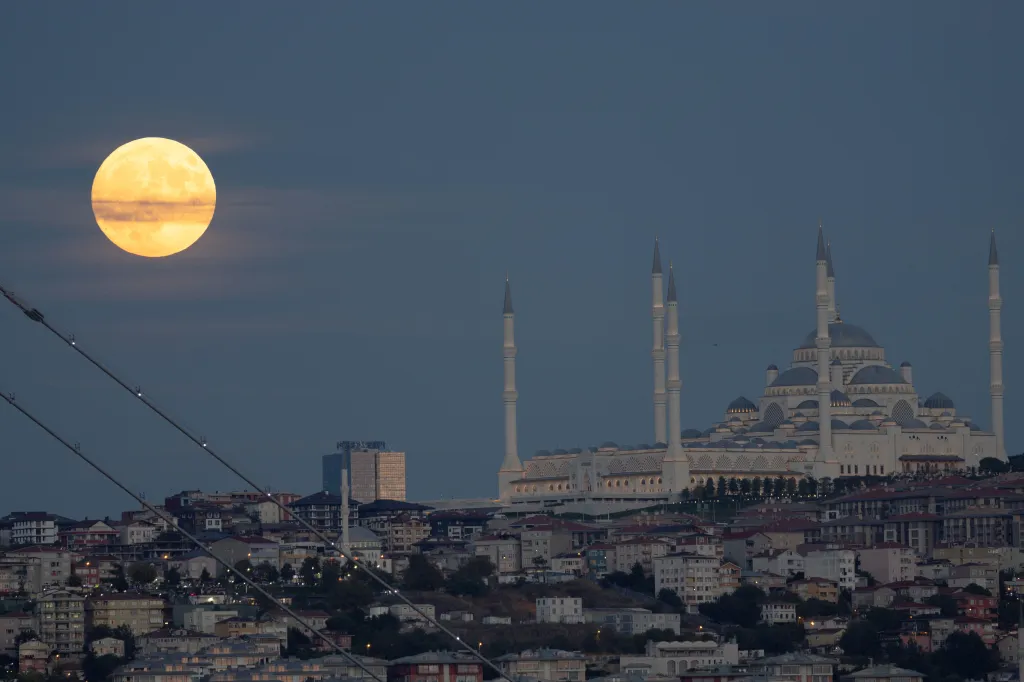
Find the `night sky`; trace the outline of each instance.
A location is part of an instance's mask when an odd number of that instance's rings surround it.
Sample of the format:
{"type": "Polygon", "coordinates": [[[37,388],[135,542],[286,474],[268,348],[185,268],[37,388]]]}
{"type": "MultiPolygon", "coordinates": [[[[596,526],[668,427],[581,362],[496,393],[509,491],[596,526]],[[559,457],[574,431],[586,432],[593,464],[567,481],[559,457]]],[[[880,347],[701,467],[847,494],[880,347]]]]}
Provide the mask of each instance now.
{"type": "MultiPolygon", "coordinates": [[[[922,394],[942,390],[985,428],[989,427],[986,286],[989,230],[997,229],[1003,273],[1007,450],[1024,450],[1017,416],[1024,407],[1024,243],[1022,43],[1024,4],[931,2],[638,3],[172,3],[4,4],[0,10],[0,279],[265,485],[306,494],[320,488],[320,458],[340,439],[381,439],[408,453],[409,498],[493,496],[502,455],[501,308],[505,272],[510,274],[517,316],[520,448],[524,459],[538,449],[653,441],[649,271],[655,234],[675,266],[682,316],[683,427],[707,428],[736,396],[759,397],[768,363],[784,365],[814,324],[814,238],[820,218],[833,244],[841,317],[872,332],[894,366],[909,359],[922,394]],[[218,208],[207,234],[185,253],[154,261],[120,252],[98,230],[88,201],[92,178],[105,156],[122,143],[149,135],[187,143],[205,159],[217,182],[218,208]]],[[[0,307],[0,387],[153,500],[183,489],[228,490],[242,485],[14,307],[0,307]]],[[[0,403],[0,439],[5,483],[3,509],[103,516],[135,505],[8,407],[0,403]]]]}

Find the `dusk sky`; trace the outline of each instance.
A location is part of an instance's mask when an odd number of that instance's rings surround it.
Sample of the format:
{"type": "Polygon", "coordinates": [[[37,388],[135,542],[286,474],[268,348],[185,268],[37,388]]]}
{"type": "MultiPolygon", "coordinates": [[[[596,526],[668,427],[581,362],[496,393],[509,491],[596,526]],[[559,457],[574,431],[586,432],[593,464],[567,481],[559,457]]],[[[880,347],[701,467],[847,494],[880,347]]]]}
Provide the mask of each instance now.
{"type": "MultiPolygon", "coordinates": [[[[655,235],[675,267],[682,319],[682,427],[708,428],[738,395],[759,398],[769,362],[783,367],[815,323],[815,239],[819,218],[832,242],[841,317],[870,331],[894,366],[909,359],[921,394],[943,390],[968,415],[989,429],[987,271],[989,231],[995,227],[1001,255],[1008,455],[1024,451],[1018,416],[1024,408],[1024,89],[1024,4],[1009,2],[786,2],[514,3],[8,3],[0,7],[0,280],[266,486],[303,494],[320,490],[320,459],[341,439],[382,439],[407,452],[409,499],[494,496],[502,451],[502,294],[508,271],[517,315],[520,455],[561,447],[653,442],[649,266],[655,235]],[[180,140],[202,155],[217,182],[217,212],[205,236],[181,254],[150,260],[120,251],[103,236],[89,207],[92,178],[108,153],[127,141],[149,135],[180,140]]],[[[6,303],[0,310],[0,387],[154,501],[183,489],[230,490],[245,486],[40,327],[6,303]]],[[[5,404],[0,404],[5,512],[42,510],[75,516],[115,514],[136,505],[5,404]]]]}

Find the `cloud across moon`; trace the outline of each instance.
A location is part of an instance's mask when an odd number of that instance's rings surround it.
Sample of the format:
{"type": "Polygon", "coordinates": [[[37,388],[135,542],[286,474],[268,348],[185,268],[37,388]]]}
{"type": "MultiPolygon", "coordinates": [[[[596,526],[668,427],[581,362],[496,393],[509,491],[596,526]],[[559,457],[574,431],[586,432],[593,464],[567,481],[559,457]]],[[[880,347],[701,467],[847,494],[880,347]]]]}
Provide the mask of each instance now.
{"type": "Polygon", "coordinates": [[[96,173],[92,188],[92,207],[98,225],[109,240],[123,250],[143,257],[164,257],[186,250],[203,235],[212,220],[216,205],[216,187],[210,170],[199,156],[187,146],[169,139],[152,137],[135,140],[119,147],[106,158],[96,173]]]}

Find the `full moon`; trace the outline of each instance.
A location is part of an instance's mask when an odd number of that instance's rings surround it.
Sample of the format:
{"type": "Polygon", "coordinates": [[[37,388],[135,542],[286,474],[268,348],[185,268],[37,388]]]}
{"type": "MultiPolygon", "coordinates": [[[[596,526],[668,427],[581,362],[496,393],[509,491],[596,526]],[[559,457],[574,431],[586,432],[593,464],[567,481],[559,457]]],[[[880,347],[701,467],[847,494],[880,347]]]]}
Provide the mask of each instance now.
{"type": "Polygon", "coordinates": [[[96,174],[92,187],[91,200],[96,222],[107,238],[124,251],[143,257],[163,257],[178,253],[192,246],[204,233],[212,220],[216,203],[216,190],[212,174],[202,159],[190,148],[173,140],[152,137],[135,140],[118,147],[103,161],[96,174]]]}

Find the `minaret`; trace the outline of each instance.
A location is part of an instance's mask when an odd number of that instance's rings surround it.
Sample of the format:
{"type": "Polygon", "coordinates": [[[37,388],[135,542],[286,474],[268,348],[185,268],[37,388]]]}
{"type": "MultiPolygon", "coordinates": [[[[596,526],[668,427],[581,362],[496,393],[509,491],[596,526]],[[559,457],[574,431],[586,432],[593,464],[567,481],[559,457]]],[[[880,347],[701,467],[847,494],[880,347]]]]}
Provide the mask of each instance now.
{"type": "Polygon", "coordinates": [[[511,495],[511,483],[522,476],[523,468],[518,455],[516,410],[518,397],[515,379],[515,360],[517,352],[514,337],[514,313],[508,277],[506,277],[503,312],[503,344],[504,388],[503,393],[505,445],[504,459],[499,474],[499,497],[506,501],[511,495]]]}
{"type": "Polygon", "coordinates": [[[829,301],[828,306],[828,320],[830,324],[837,321],[838,315],[835,292],[835,274],[833,266],[832,256],[830,240],[826,244],[827,282],[827,292],[829,301]]]}
{"type": "Polygon", "coordinates": [[[652,353],[654,372],[654,392],[653,396],[655,435],[655,443],[667,443],[666,413],[665,334],[664,326],[665,310],[663,303],[664,290],[663,286],[662,267],[659,244],[656,238],[654,251],[652,271],[652,306],[653,328],[653,348],[652,353]]]}
{"type": "Polygon", "coordinates": [[[817,384],[818,394],[819,448],[818,459],[824,461],[832,460],[831,405],[830,356],[828,274],[828,265],[829,257],[821,226],[819,226],[817,245],[816,284],[817,332],[816,340],[818,380],[817,384]]]}
{"type": "Polygon", "coordinates": [[[999,263],[995,236],[993,229],[990,240],[989,267],[989,295],[988,299],[989,321],[990,384],[992,429],[996,437],[996,458],[1006,459],[1004,435],[1003,412],[1003,402],[1002,359],[1003,343],[1001,337],[1001,311],[1002,301],[999,288],[999,263]]]}
{"type": "Polygon", "coordinates": [[[681,390],[679,349],[680,339],[678,320],[678,304],[673,269],[670,262],[667,298],[667,331],[666,336],[667,358],[667,386],[668,400],[667,449],[662,468],[665,480],[664,489],[673,493],[678,493],[689,487],[689,460],[682,451],[681,442],[681,390]]]}
{"type": "Polygon", "coordinates": [[[347,469],[343,469],[341,473],[342,522],[342,535],[341,539],[342,551],[346,560],[352,560],[353,556],[350,553],[350,515],[349,500],[350,494],[348,476],[349,473],[347,469]]]}

